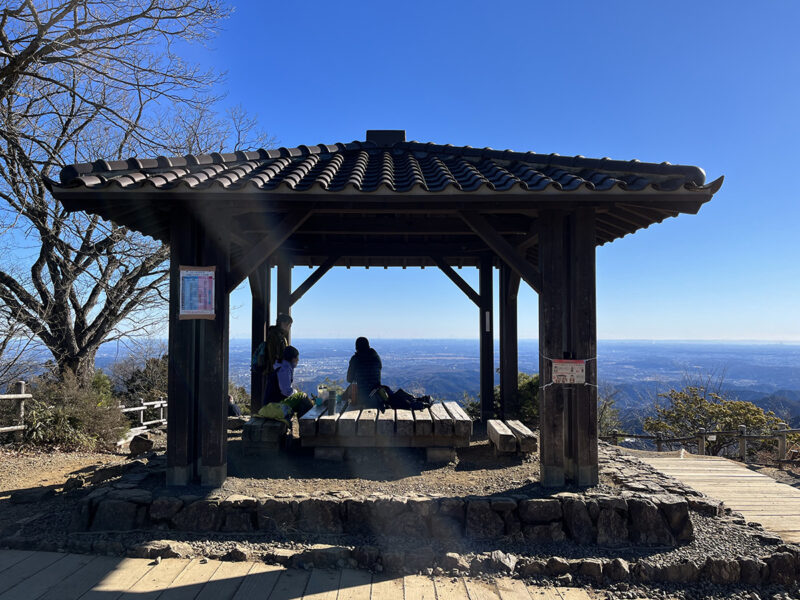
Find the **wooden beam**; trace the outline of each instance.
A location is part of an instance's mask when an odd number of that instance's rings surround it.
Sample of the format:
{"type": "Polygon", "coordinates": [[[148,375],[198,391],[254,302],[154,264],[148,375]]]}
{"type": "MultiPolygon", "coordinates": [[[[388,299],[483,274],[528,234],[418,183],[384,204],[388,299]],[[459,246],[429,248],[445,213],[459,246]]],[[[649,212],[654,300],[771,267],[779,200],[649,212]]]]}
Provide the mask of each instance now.
{"type": "Polygon", "coordinates": [[[538,293],[541,289],[541,283],[542,279],[540,271],[535,267],[522,255],[501,235],[494,230],[485,218],[476,212],[463,211],[459,213],[464,220],[483,241],[508,265],[538,293]]]}
{"type": "Polygon", "coordinates": [[[431,256],[430,258],[445,275],[471,300],[478,306],[480,307],[481,303],[480,296],[453,268],[448,265],[442,257],[438,256],[431,256]]]}
{"type": "Polygon", "coordinates": [[[289,300],[290,305],[294,305],[306,293],[336,264],[340,257],[336,255],[331,256],[310,275],[295,291],[291,293],[289,300]]]}
{"type": "MultiPolygon", "coordinates": [[[[290,299],[291,295],[292,265],[287,255],[281,254],[278,259],[277,270],[277,315],[283,314],[287,315],[291,315],[291,303],[290,299]]],[[[291,344],[291,334],[287,335],[287,341],[291,344]]]]}
{"type": "Polygon", "coordinates": [[[228,292],[232,291],[255,269],[279,248],[312,214],[310,210],[290,211],[279,224],[271,231],[269,235],[251,248],[232,266],[228,292]]]}
{"type": "MultiPolygon", "coordinates": [[[[266,333],[269,322],[271,295],[271,269],[267,260],[249,275],[252,304],[251,311],[251,356],[253,356],[261,343],[266,340],[266,333]]],[[[256,413],[261,407],[265,382],[265,372],[257,369],[251,369],[251,413],[256,413]]]]}
{"type": "Polygon", "coordinates": [[[518,386],[518,304],[517,300],[520,281],[520,276],[504,263],[500,270],[500,297],[499,301],[500,349],[500,380],[501,414],[503,418],[517,418],[519,411],[518,386]]]}
{"type": "Polygon", "coordinates": [[[479,287],[480,293],[479,316],[480,364],[479,370],[480,376],[480,386],[481,418],[485,422],[494,416],[494,373],[493,312],[493,256],[487,252],[481,258],[479,270],[479,287]]]}

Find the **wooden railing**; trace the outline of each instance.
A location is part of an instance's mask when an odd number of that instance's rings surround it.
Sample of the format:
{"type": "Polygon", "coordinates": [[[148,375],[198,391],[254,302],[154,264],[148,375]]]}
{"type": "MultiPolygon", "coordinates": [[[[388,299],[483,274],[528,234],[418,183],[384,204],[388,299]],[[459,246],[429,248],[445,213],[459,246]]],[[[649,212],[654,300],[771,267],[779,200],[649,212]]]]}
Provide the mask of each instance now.
{"type": "Polygon", "coordinates": [[[127,407],[120,405],[120,411],[127,414],[138,413],[138,419],[134,420],[140,424],[134,429],[145,429],[152,425],[167,423],[166,414],[167,402],[163,397],[158,400],[146,402],[139,398],[137,406],[127,407]],[[158,410],[159,418],[145,421],[145,410],[158,410]]]}
{"type": "Polygon", "coordinates": [[[699,455],[705,455],[707,442],[715,435],[734,437],[739,443],[739,457],[745,462],[747,454],[747,444],[749,440],[777,440],[778,444],[777,457],[778,462],[796,462],[800,457],[792,457],[787,460],[787,435],[800,434],[800,429],[789,429],[786,423],[779,423],[776,429],[767,433],[748,433],[745,425],[740,425],[737,430],[728,430],[708,431],[701,427],[694,435],[686,437],[665,437],[660,434],[652,435],[630,434],[614,431],[609,435],[599,437],[603,440],[608,441],[618,446],[621,438],[639,440],[646,440],[655,442],[657,451],[662,452],[664,444],[678,444],[693,443],[697,445],[699,455]]]}
{"type": "Polygon", "coordinates": [[[17,441],[21,441],[23,436],[25,427],[24,422],[24,401],[27,399],[32,399],[32,395],[25,393],[26,384],[22,381],[18,381],[14,385],[15,394],[6,394],[0,395],[0,401],[11,401],[16,403],[14,411],[17,423],[16,425],[6,426],[0,427],[0,434],[13,432],[17,441]]]}

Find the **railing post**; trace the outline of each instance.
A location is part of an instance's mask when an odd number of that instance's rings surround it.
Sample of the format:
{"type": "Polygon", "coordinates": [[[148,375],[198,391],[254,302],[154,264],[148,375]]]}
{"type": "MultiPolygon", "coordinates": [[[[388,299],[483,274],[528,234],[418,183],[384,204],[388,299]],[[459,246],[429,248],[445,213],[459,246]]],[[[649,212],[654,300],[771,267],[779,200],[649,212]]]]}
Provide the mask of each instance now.
{"type": "Polygon", "coordinates": [[[139,416],[140,426],[144,428],[145,416],[145,410],[146,408],[144,404],[144,400],[141,398],[139,398],[139,405],[141,408],[140,412],[139,410],[139,416]]]}
{"type": "Polygon", "coordinates": [[[619,444],[619,434],[618,430],[615,429],[611,431],[613,445],[618,446],[619,444]]]}
{"type": "Polygon", "coordinates": [[[705,428],[699,428],[697,433],[698,455],[703,456],[705,455],[706,437],[706,432],[705,428]]]}
{"type": "Polygon", "coordinates": [[[747,463],[747,449],[746,428],[745,424],[738,427],[739,435],[739,451],[740,457],[743,463],[747,463]]]}
{"type": "Polygon", "coordinates": [[[783,422],[777,424],[778,432],[778,460],[782,461],[786,459],[786,444],[787,434],[784,432],[787,428],[787,424],[783,422]]]}
{"type": "Polygon", "coordinates": [[[659,431],[657,434],[656,432],[656,444],[657,452],[662,452],[663,448],[663,444],[662,435],[659,431]]]}
{"type": "MultiPolygon", "coordinates": [[[[24,398],[19,398],[17,401],[16,412],[17,420],[17,424],[24,427],[24,398]]],[[[14,393],[19,395],[26,394],[26,383],[23,381],[17,381],[14,385],[14,393]]],[[[20,430],[15,432],[14,433],[14,439],[18,442],[23,442],[24,430],[20,430]]]]}

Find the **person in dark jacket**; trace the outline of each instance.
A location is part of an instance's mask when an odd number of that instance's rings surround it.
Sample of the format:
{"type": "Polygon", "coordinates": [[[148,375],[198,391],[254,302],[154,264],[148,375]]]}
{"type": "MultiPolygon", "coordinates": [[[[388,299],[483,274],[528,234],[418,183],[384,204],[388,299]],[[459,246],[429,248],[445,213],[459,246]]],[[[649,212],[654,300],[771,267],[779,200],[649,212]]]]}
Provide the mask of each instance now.
{"type": "Polygon", "coordinates": [[[377,352],[371,347],[367,338],[359,337],[355,344],[356,352],[350,359],[347,377],[348,383],[357,385],[358,395],[356,402],[368,406],[377,405],[377,400],[370,394],[381,387],[381,378],[382,362],[377,352]]]}

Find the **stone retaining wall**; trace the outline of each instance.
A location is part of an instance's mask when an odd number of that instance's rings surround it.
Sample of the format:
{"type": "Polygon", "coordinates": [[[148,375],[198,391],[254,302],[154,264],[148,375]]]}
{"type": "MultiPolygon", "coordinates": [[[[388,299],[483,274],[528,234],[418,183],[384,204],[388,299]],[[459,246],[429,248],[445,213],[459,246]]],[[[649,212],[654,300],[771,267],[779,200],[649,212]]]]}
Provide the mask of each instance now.
{"type": "Polygon", "coordinates": [[[644,496],[626,492],[619,496],[561,493],[545,498],[478,496],[462,498],[398,497],[394,496],[346,497],[325,496],[258,499],[241,495],[201,498],[196,496],[170,495],[166,489],[155,493],[140,488],[124,489],[102,486],[84,497],[72,518],[71,531],[121,531],[152,528],[196,532],[221,532],[238,533],[258,531],[280,534],[352,534],[444,539],[493,539],[508,536],[519,540],[549,542],[571,539],[582,544],[597,544],[611,547],[624,545],[673,546],[693,539],[693,526],[689,515],[690,503],[678,496],[665,494],[644,496]]]}

